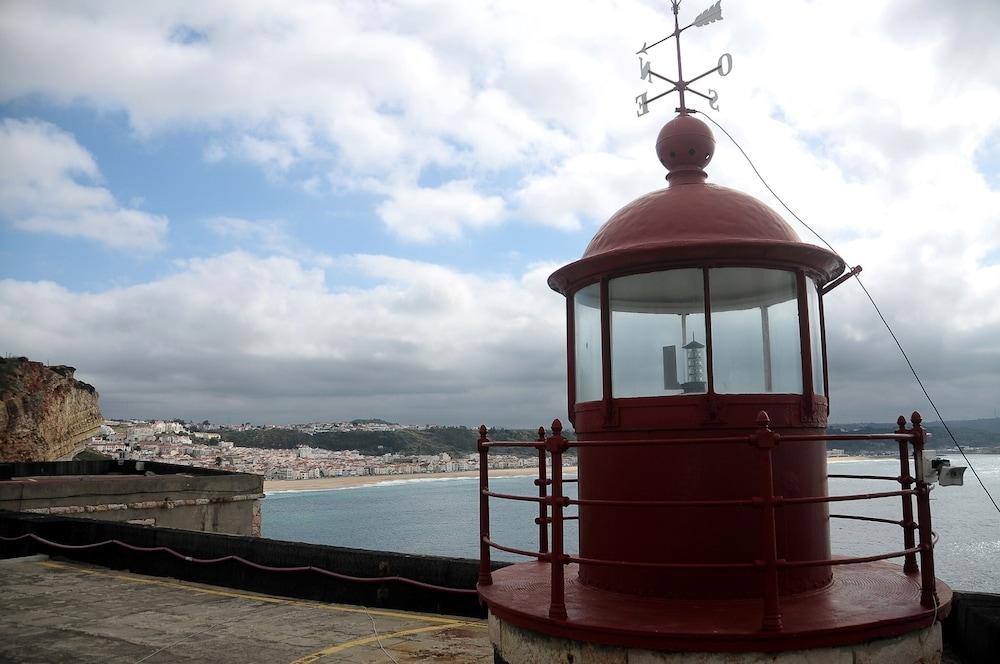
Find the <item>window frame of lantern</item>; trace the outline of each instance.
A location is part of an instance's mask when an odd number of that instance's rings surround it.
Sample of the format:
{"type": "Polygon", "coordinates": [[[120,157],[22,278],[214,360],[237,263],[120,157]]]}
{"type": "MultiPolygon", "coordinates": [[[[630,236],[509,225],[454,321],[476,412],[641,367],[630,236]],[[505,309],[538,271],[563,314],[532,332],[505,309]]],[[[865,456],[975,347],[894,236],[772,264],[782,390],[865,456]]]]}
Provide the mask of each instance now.
{"type": "Polygon", "coordinates": [[[824,303],[822,288],[812,272],[799,265],[778,265],[752,261],[711,261],[713,262],[662,264],[638,270],[616,271],[603,275],[598,280],[582,283],[567,294],[567,314],[568,408],[571,422],[575,420],[575,412],[578,405],[588,404],[591,408],[601,408],[609,418],[616,403],[633,400],[666,399],[673,401],[705,398],[710,412],[715,412],[718,399],[750,396],[756,399],[793,396],[801,400],[807,418],[814,418],[820,396],[829,413],[829,382],[824,303]],[[705,365],[706,391],[701,393],[613,397],[611,329],[610,284],[612,279],[643,274],[693,268],[702,271],[705,330],[705,365]],[[716,391],[714,361],[715,341],[713,337],[712,318],[711,270],[726,267],[775,270],[792,273],[795,277],[802,382],[800,393],[772,392],[720,393],[716,391]],[[599,286],[600,302],[602,398],[583,402],[577,401],[576,370],[576,345],[575,297],[579,291],[594,285],[599,286]],[[819,349],[815,349],[821,356],[823,394],[818,394],[814,388],[813,345],[810,329],[811,321],[807,290],[810,286],[815,288],[818,299],[819,349]]]}

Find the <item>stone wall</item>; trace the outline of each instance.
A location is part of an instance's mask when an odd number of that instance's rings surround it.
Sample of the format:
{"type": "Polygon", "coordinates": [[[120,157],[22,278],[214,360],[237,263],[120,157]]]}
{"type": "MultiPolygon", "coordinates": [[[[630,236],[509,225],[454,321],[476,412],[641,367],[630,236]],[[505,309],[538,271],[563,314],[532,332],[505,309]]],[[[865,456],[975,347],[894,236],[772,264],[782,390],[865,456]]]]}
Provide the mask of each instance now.
{"type": "Polygon", "coordinates": [[[0,461],[52,461],[72,456],[90,437],[97,434],[104,420],[98,405],[99,395],[93,386],[74,379],[75,368],[64,366],[48,366],[22,358],[0,358],[0,461]]]}
{"type": "MultiPolygon", "coordinates": [[[[236,536],[95,520],[62,515],[0,511],[0,536],[9,538],[28,533],[75,548],[59,549],[27,538],[14,541],[0,541],[0,559],[43,553],[132,572],[302,599],[326,602],[464,616],[485,617],[485,612],[476,594],[454,594],[392,581],[359,583],[306,570],[313,567],[359,578],[397,576],[443,587],[474,590],[480,564],[474,560],[363,550],[245,536],[236,536]],[[168,547],[183,556],[179,557],[161,552],[138,552],[113,544],[90,548],[83,545],[115,539],[142,548],[168,547]],[[215,559],[232,554],[266,567],[253,567],[236,562],[200,563],[187,559],[215,559]],[[299,572],[268,571],[267,567],[304,568],[299,572]]],[[[493,570],[508,564],[493,562],[493,570]]]]}
{"type": "Polygon", "coordinates": [[[260,502],[263,498],[262,478],[257,475],[224,472],[195,474],[189,467],[131,461],[102,463],[108,467],[100,474],[65,474],[83,465],[77,462],[58,464],[24,464],[17,476],[0,481],[0,509],[44,515],[86,517],[104,520],[239,535],[258,536],[260,532],[260,502]]]}

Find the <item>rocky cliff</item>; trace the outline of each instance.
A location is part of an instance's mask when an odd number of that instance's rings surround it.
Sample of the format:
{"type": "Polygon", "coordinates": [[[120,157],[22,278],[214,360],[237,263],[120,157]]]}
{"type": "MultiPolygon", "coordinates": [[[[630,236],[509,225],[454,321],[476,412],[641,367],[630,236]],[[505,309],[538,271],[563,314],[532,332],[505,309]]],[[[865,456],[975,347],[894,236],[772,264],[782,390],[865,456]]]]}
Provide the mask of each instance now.
{"type": "Polygon", "coordinates": [[[48,366],[22,358],[0,358],[0,461],[51,461],[70,456],[90,437],[98,433],[103,420],[98,404],[98,393],[93,386],[74,379],[75,368],[66,366],[48,366]]]}

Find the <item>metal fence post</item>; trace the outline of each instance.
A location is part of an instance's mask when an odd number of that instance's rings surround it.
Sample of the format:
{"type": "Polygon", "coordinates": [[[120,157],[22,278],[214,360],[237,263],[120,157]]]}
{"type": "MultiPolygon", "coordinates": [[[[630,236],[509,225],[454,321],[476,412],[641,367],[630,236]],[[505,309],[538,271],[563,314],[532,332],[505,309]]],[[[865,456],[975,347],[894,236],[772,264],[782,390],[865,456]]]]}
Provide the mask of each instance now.
{"type": "Polygon", "coordinates": [[[492,584],[490,553],[490,547],[487,541],[490,536],[489,508],[488,485],[488,456],[489,448],[483,444],[490,442],[485,425],[480,425],[479,430],[479,437],[477,443],[477,449],[479,453],[479,482],[480,494],[479,498],[480,516],[480,563],[478,581],[479,586],[487,586],[492,584]]]}
{"type": "Polygon", "coordinates": [[[921,425],[922,418],[919,412],[914,411],[911,417],[911,431],[914,435],[914,456],[916,471],[916,497],[918,516],[918,531],[920,546],[921,604],[927,607],[936,607],[938,603],[934,566],[931,515],[929,500],[930,487],[925,478],[923,460],[926,438],[926,432],[921,425]]]}
{"type": "Polygon", "coordinates": [[[778,442],[779,436],[769,429],[770,421],[768,414],[762,410],[757,417],[758,430],[752,436],[752,442],[760,452],[760,485],[762,510],[761,547],[762,565],[764,569],[762,631],[780,631],[782,627],[782,619],[779,600],[779,587],[777,571],[778,560],[777,555],[775,506],[776,498],[774,494],[772,450],[778,442]]]}
{"type": "Polygon", "coordinates": [[[548,508],[545,500],[548,494],[548,484],[546,468],[545,433],[544,427],[539,427],[537,440],[538,460],[538,478],[534,481],[538,488],[538,494],[541,499],[539,503],[539,515],[535,520],[539,527],[539,553],[548,553],[549,549],[548,536],[548,508]]]}
{"type": "Polygon", "coordinates": [[[561,436],[562,426],[559,420],[555,419],[552,424],[553,435],[546,440],[546,447],[551,456],[552,464],[552,492],[549,501],[552,507],[552,552],[550,556],[551,580],[551,590],[549,618],[563,620],[567,618],[565,602],[564,571],[565,560],[563,534],[563,510],[564,504],[562,477],[562,456],[568,446],[566,440],[561,436]]]}
{"type": "MultiPolygon", "coordinates": [[[[914,521],[912,497],[908,495],[901,496],[902,504],[902,514],[904,549],[912,549],[915,545],[915,539],[914,532],[916,525],[914,521]]],[[[902,491],[909,491],[912,487],[912,476],[910,472],[910,465],[909,442],[900,440],[899,443],[900,475],[899,479],[902,491]]],[[[915,553],[909,553],[905,555],[904,573],[914,574],[919,571],[915,553]]],[[[897,420],[897,433],[909,433],[906,429],[906,420],[904,416],[900,415],[897,420]]]]}

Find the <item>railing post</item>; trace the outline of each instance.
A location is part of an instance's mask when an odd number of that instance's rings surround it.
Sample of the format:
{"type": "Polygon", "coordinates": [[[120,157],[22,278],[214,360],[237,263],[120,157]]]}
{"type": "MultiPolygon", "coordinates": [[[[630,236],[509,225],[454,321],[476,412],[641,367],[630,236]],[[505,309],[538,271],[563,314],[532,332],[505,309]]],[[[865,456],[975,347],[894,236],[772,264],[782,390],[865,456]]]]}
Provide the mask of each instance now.
{"type": "Polygon", "coordinates": [[[764,569],[762,631],[780,631],[782,627],[782,619],[779,600],[779,589],[777,569],[776,517],[775,510],[776,498],[774,494],[772,451],[780,437],[769,428],[770,421],[768,414],[763,410],[758,413],[757,419],[758,429],[752,436],[752,442],[760,452],[760,484],[762,511],[761,528],[761,564],[764,569]]]}
{"type": "Polygon", "coordinates": [[[562,479],[562,456],[568,446],[566,440],[561,436],[562,426],[559,420],[555,419],[552,424],[553,435],[546,440],[546,447],[551,456],[552,468],[552,489],[550,501],[552,508],[552,551],[550,557],[551,579],[551,590],[549,618],[565,621],[567,615],[565,603],[564,570],[565,560],[563,534],[563,511],[564,503],[562,479]]]}
{"type": "MultiPolygon", "coordinates": [[[[915,545],[914,530],[916,526],[913,515],[912,497],[908,495],[901,496],[902,504],[902,514],[904,549],[912,549],[915,545]]],[[[900,479],[901,490],[908,491],[912,489],[910,466],[909,441],[899,441],[900,479]]],[[[903,570],[907,574],[914,574],[919,571],[915,553],[906,554],[903,570]]],[[[904,416],[900,415],[897,420],[897,433],[908,433],[906,429],[906,420],[904,416]]]]}
{"type": "Polygon", "coordinates": [[[922,418],[919,412],[914,411],[911,417],[911,431],[914,435],[914,458],[916,470],[916,497],[918,516],[918,530],[920,546],[921,604],[927,607],[938,607],[934,566],[931,515],[929,500],[930,487],[925,478],[923,460],[926,438],[926,432],[921,424],[922,418]]]}
{"type": "Polygon", "coordinates": [[[538,460],[538,477],[535,481],[539,488],[538,493],[540,499],[539,506],[539,515],[536,521],[539,527],[539,552],[544,554],[549,552],[548,535],[548,508],[545,500],[548,494],[547,485],[545,438],[545,432],[544,427],[539,427],[537,440],[538,460]]]}
{"type": "Polygon", "coordinates": [[[492,585],[492,580],[490,554],[490,547],[487,541],[490,536],[489,507],[488,486],[488,448],[483,445],[489,442],[486,425],[480,425],[479,430],[479,437],[477,443],[477,450],[479,454],[479,482],[480,494],[479,498],[480,516],[480,564],[478,580],[478,585],[483,586],[492,585]]]}

